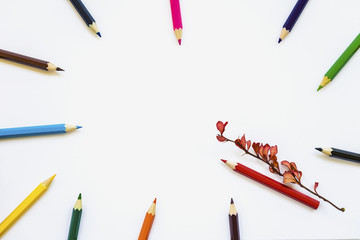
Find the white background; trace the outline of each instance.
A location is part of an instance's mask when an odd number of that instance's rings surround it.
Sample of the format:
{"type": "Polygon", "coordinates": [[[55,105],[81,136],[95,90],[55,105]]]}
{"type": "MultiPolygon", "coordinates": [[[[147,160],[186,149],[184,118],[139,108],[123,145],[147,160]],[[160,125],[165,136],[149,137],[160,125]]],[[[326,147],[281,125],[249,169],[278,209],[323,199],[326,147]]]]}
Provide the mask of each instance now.
{"type": "Polygon", "coordinates": [[[182,46],[178,46],[173,32],[169,0],[83,1],[96,20],[103,38],[99,39],[85,24],[68,1],[28,0],[3,1],[0,10],[1,32],[0,48],[47,60],[66,70],[65,72],[49,73],[0,60],[1,83],[0,96],[0,128],[62,123],[78,124],[85,127],[72,134],[0,140],[0,219],[4,219],[38,184],[56,172],[57,176],[45,195],[1,238],[5,240],[37,239],[66,240],[73,206],[79,191],[83,194],[83,216],[78,239],[137,239],[144,216],[154,198],[158,198],[156,218],[150,236],[151,240],[212,240],[229,239],[228,212],[230,197],[234,198],[239,214],[242,239],[329,239],[360,238],[360,209],[358,184],[360,165],[329,158],[316,151],[314,147],[334,147],[360,152],[359,137],[360,52],[355,55],[333,82],[320,91],[315,91],[326,72],[359,32],[359,0],[311,0],[292,31],[279,46],[277,42],[282,26],[297,1],[291,0],[213,0],[181,1],[184,30],[182,46]],[[250,157],[241,157],[242,152],[232,145],[217,142],[215,125],[218,120],[230,121],[225,135],[233,139],[245,133],[252,140],[279,146],[278,160],[295,161],[303,174],[302,182],[311,189],[315,181],[320,182],[318,192],[347,210],[343,213],[324,202],[315,211],[234,172],[221,162],[220,158],[237,161],[275,178],[264,164],[250,157]]]}

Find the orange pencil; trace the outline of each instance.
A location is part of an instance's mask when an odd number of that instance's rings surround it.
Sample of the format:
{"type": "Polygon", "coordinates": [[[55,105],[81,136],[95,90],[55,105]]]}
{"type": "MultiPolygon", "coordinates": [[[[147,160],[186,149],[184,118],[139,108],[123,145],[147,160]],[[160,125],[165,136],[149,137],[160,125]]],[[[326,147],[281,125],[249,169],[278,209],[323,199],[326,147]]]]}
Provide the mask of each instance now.
{"type": "Polygon", "coordinates": [[[156,197],[146,214],[141,230],[139,235],[138,240],[148,240],[148,239],[151,229],[155,217],[156,205],[156,197]]]}

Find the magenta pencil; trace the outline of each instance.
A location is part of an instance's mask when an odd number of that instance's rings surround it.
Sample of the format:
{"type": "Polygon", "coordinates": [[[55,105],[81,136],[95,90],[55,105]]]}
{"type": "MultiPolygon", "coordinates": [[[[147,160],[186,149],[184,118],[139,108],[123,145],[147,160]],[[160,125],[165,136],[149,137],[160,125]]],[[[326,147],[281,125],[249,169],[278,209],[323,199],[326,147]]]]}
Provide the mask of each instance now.
{"type": "Polygon", "coordinates": [[[172,16],[174,32],[179,44],[180,45],[181,45],[182,33],[183,29],[182,22],[180,6],[179,0],[170,0],[172,16]]]}

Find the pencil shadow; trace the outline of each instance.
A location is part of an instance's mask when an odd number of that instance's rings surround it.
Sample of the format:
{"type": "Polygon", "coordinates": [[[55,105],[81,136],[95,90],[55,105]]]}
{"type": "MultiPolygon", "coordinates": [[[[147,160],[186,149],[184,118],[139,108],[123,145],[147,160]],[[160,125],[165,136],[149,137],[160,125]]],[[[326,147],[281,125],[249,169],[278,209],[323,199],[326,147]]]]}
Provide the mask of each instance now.
{"type": "Polygon", "coordinates": [[[47,138],[49,139],[54,138],[67,137],[65,136],[71,134],[71,135],[76,133],[76,131],[74,132],[68,133],[50,134],[37,135],[29,136],[24,136],[9,138],[0,138],[0,145],[2,141],[12,142],[28,140],[47,138]]]}
{"type": "Polygon", "coordinates": [[[331,157],[328,156],[320,153],[322,155],[317,155],[317,157],[323,159],[325,161],[331,162],[335,164],[339,164],[351,166],[360,166],[360,164],[356,162],[346,159],[331,157]]]}
{"type": "Polygon", "coordinates": [[[57,71],[48,71],[44,70],[34,67],[33,67],[19,63],[4,59],[0,58],[0,62],[5,63],[3,64],[8,64],[17,67],[25,68],[24,69],[33,71],[41,74],[50,75],[58,75],[57,71]]]}

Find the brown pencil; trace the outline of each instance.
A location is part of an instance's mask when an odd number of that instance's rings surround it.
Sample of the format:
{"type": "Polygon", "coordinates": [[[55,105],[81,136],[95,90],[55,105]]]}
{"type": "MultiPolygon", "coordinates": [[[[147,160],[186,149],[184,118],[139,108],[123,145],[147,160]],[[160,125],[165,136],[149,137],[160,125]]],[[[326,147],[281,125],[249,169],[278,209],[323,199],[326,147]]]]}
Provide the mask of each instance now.
{"type": "Polygon", "coordinates": [[[230,233],[231,238],[229,239],[234,240],[240,240],[240,234],[239,227],[238,214],[236,209],[232,198],[231,197],[231,201],[229,213],[230,233]]]}
{"type": "Polygon", "coordinates": [[[141,230],[139,235],[138,240],[147,240],[149,236],[153,222],[155,217],[156,205],[156,197],[146,214],[141,230]]]}
{"type": "Polygon", "coordinates": [[[26,65],[44,70],[49,71],[64,71],[64,70],[60,68],[49,62],[33,58],[15,53],[0,49],[0,58],[1,58],[14,62],[26,65]]]}

